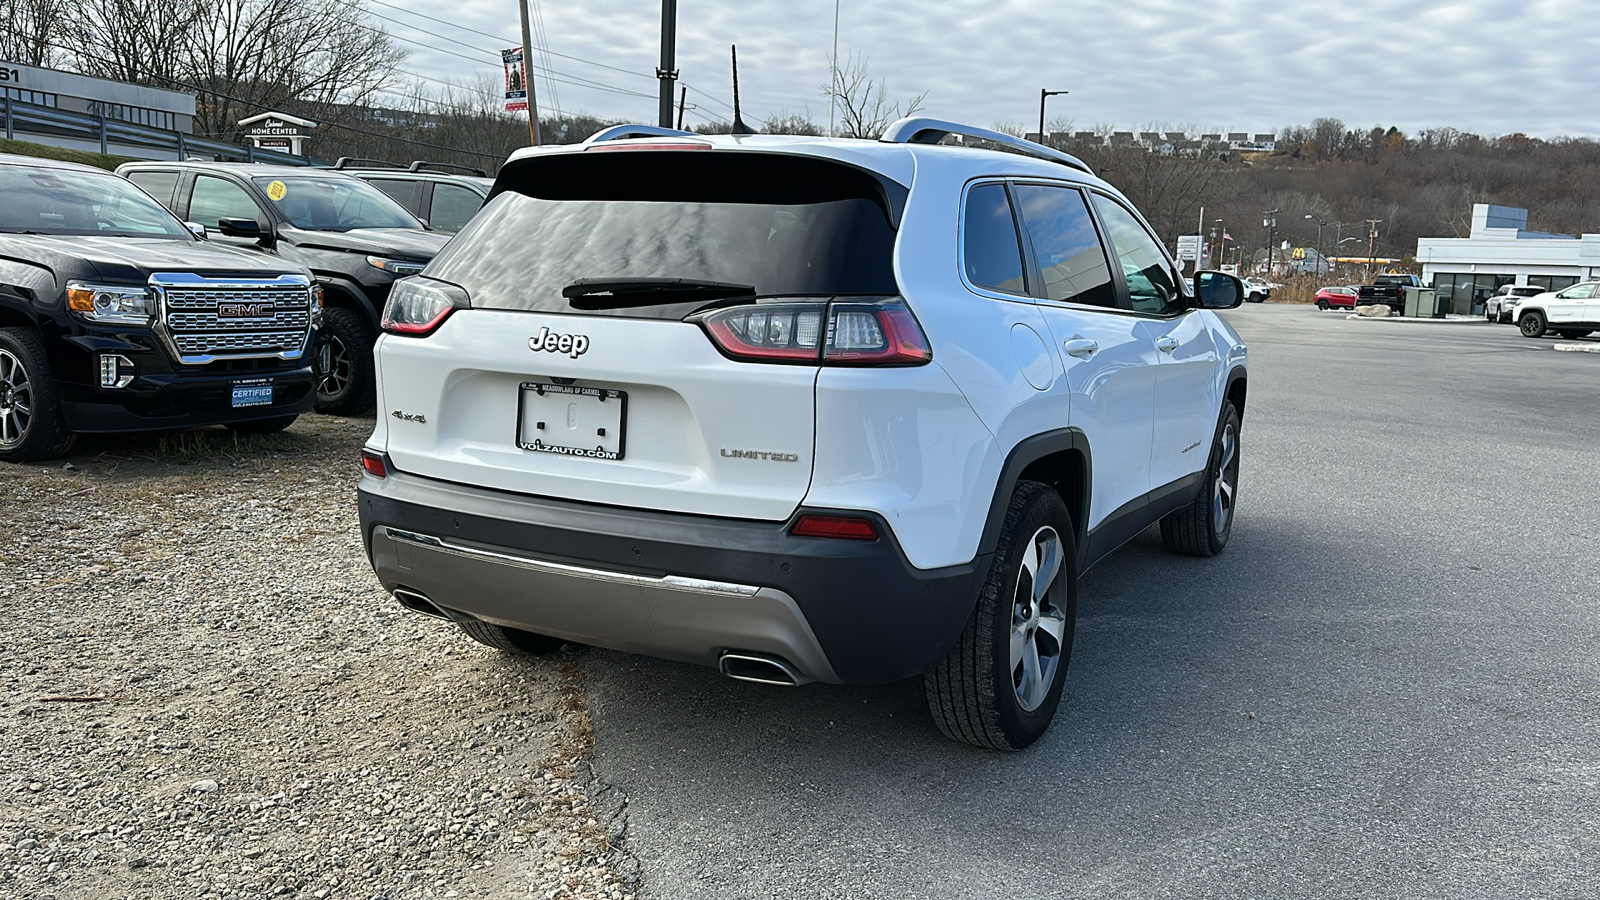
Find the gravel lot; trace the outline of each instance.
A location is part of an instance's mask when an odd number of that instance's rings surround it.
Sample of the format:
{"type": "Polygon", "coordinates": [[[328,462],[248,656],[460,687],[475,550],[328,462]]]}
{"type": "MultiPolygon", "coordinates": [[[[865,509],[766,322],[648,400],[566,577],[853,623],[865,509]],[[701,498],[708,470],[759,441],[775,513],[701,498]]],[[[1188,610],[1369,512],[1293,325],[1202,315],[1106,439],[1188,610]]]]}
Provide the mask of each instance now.
{"type": "Polygon", "coordinates": [[[0,691],[0,895],[31,898],[364,897],[631,897],[638,868],[620,848],[625,825],[621,795],[596,781],[584,760],[593,738],[573,652],[514,659],[472,643],[446,624],[405,612],[381,593],[362,552],[353,497],[357,452],[371,422],[308,416],[283,435],[242,440],[220,429],[168,435],[85,439],[66,464],[0,467],[8,539],[0,547],[0,605],[8,614],[0,691]]]}

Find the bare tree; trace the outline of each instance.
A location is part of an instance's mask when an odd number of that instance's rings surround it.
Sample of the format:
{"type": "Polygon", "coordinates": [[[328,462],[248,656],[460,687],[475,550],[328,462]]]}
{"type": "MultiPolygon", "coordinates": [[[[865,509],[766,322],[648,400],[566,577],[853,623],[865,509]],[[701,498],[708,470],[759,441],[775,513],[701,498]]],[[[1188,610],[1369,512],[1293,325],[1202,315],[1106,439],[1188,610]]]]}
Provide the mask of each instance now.
{"type": "Polygon", "coordinates": [[[62,29],[66,0],[4,0],[4,15],[0,19],[0,59],[37,67],[49,67],[61,56],[59,45],[64,44],[62,29]]]}
{"type": "Polygon", "coordinates": [[[869,76],[868,60],[865,55],[851,54],[844,66],[838,69],[834,81],[823,87],[823,96],[835,102],[840,110],[839,134],[846,137],[863,138],[878,138],[889,123],[920,111],[927,96],[927,91],[909,98],[904,104],[889,101],[885,80],[881,79],[875,81],[869,76]]]}
{"type": "Polygon", "coordinates": [[[180,0],[78,0],[66,14],[61,27],[67,42],[72,48],[74,68],[85,74],[132,83],[184,89],[187,76],[192,74],[184,64],[186,50],[202,6],[180,0]]]}

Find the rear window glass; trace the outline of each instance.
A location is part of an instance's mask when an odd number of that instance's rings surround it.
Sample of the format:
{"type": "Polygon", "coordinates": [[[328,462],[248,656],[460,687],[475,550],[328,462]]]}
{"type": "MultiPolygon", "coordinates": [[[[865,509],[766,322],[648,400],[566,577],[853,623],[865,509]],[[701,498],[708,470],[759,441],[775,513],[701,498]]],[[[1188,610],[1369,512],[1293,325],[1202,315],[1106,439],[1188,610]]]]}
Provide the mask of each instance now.
{"type": "MultiPolygon", "coordinates": [[[[464,286],[476,307],[572,313],[561,289],[579,279],[678,278],[752,285],[760,296],[884,295],[897,293],[892,266],[894,231],[890,216],[892,187],[852,167],[809,158],[705,151],[591,152],[526,160],[502,170],[498,193],[430,265],[428,275],[464,286]]],[[[678,317],[687,311],[683,303],[616,312],[629,316],[678,317]]]]}

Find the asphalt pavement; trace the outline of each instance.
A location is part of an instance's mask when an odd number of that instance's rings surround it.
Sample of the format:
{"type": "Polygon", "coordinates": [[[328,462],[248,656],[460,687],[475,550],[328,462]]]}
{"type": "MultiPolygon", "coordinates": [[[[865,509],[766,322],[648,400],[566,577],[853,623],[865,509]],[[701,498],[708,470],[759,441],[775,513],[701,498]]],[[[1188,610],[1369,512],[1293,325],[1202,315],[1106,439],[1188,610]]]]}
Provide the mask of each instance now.
{"type": "Polygon", "coordinates": [[[1150,530],[1084,576],[1068,691],[1051,731],[1028,752],[986,753],[944,740],[929,721],[918,680],[876,688],[772,688],[726,681],[712,670],[601,651],[584,656],[598,776],[628,796],[628,847],[642,863],[644,898],[1302,898],[1306,897],[1589,898],[1600,896],[1600,406],[1600,353],[1551,352],[1563,339],[1525,340],[1509,325],[1353,321],[1309,307],[1265,304],[1226,313],[1252,348],[1238,518],[1226,553],[1207,561],[1168,555],[1150,530]]]}

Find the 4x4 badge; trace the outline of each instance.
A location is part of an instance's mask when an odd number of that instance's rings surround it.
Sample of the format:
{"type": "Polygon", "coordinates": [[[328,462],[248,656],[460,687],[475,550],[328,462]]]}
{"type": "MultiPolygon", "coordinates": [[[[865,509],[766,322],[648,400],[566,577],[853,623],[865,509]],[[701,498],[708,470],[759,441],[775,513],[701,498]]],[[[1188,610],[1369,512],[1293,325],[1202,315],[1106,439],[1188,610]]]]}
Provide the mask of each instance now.
{"type": "Polygon", "coordinates": [[[565,335],[552,332],[544,326],[539,333],[530,339],[529,345],[532,350],[538,351],[566,353],[574,359],[586,352],[590,342],[588,336],[579,334],[565,335]]]}

